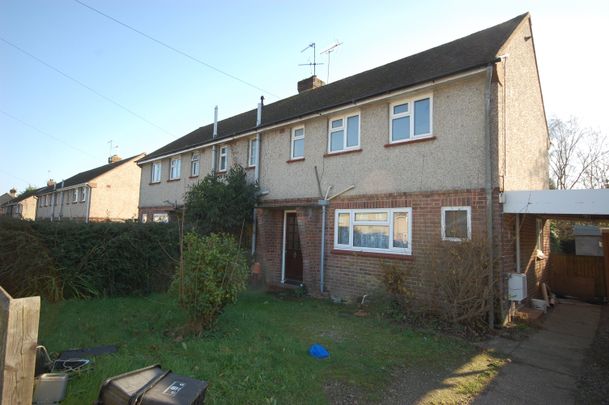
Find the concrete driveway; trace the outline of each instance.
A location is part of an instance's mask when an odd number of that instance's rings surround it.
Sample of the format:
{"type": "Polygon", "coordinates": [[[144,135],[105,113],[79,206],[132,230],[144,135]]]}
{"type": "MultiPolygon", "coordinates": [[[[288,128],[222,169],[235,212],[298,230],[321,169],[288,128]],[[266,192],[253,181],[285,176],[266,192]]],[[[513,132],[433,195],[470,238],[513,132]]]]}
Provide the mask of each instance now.
{"type": "Polygon", "coordinates": [[[478,404],[574,404],[576,384],[586,351],[592,342],[598,325],[601,310],[599,306],[563,299],[554,309],[550,310],[541,326],[541,329],[525,340],[517,342],[502,338],[495,338],[487,343],[486,347],[507,355],[511,362],[502,368],[495,380],[488,387],[473,403],[478,404]]]}

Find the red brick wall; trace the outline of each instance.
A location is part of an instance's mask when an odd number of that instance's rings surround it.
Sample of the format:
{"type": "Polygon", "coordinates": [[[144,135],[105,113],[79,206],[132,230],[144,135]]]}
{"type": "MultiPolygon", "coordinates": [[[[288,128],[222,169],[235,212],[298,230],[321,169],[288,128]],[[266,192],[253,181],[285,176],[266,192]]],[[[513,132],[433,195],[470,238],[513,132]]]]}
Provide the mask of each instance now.
{"type": "Polygon", "coordinates": [[[537,258],[537,251],[536,247],[537,239],[537,230],[536,221],[537,217],[533,215],[521,215],[520,220],[521,272],[525,273],[527,277],[528,298],[541,298],[541,283],[548,282],[549,276],[549,271],[548,260],[550,252],[550,240],[549,236],[550,230],[550,225],[548,220],[543,220],[544,235],[543,252],[546,258],[542,259],[537,258]]]}
{"type": "MultiPolygon", "coordinates": [[[[472,238],[484,238],[486,234],[486,196],[483,189],[445,192],[432,192],[343,197],[332,201],[328,209],[325,247],[326,251],[325,281],[326,289],[331,295],[348,299],[372,293],[381,287],[381,261],[396,265],[411,274],[409,281],[413,288],[422,295],[430,293],[430,273],[424,270],[430,267],[434,249],[439,249],[438,243],[441,239],[441,206],[470,206],[472,211],[472,238]],[[334,231],[334,213],[336,209],[381,208],[393,207],[412,207],[412,256],[377,255],[366,253],[355,253],[340,251],[333,251],[334,231]]],[[[258,210],[258,221],[257,256],[265,271],[267,282],[277,285],[281,280],[281,261],[283,214],[283,208],[265,208],[258,210]]],[[[316,207],[296,208],[303,255],[303,278],[311,293],[319,292],[319,260],[321,229],[321,207],[316,207]]],[[[503,225],[497,194],[495,192],[495,240],[499,246],[509,246],[509,241],[502,241],[502,229],[509,228],[509,224],[503,225]]],[[[509,251],[501,254],[499,262],[503,265],[508,262],[509,251]]],[[[288,203],[295,204],[297,201],[265,202],[265,204],[273,204],[277,206],[288,203]]],[[[308,201],[300,201],[303,205],[312,203],[308,201]]]]}

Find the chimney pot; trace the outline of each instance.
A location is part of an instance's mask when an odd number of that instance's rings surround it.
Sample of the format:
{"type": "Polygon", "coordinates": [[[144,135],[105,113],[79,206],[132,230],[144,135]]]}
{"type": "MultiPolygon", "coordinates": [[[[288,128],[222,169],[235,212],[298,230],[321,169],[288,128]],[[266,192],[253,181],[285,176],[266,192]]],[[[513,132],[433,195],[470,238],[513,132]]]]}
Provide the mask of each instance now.
{"type": "Polygon", "coordinates": [[[53,179],[49,179],[47,182],[47,186],[50,187],[55,185],[56,183],[53,179]]]}
{"type": "Polygon", "coordinates": [[[123,159],[119,156],[115,154],[115,155],[110,156],[108,159],[108,163],[111,164],[119,161],[123,159]]]}
{"type": "Polygon", "coordinates": [[[312,76],[306,79],[299,81],[297,86],[298,88],[298,92],[301,93],[305,91],[306,91],[318,88],[323,86],[325,83],[315,75],[312,76]]]}

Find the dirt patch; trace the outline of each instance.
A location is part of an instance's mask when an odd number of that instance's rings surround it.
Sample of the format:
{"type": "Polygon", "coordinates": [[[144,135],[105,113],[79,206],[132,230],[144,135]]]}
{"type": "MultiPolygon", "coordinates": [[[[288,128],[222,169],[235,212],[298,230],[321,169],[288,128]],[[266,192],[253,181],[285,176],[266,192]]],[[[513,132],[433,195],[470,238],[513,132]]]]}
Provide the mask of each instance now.
{"type": "Polygon", "coordinates": [[[577,384],[576,403],[580,404],[609,404],[609,305],[604,305],[601,311],[601,315],[598,327],[593,343],[587,351],[579,379],[577,384]]]}

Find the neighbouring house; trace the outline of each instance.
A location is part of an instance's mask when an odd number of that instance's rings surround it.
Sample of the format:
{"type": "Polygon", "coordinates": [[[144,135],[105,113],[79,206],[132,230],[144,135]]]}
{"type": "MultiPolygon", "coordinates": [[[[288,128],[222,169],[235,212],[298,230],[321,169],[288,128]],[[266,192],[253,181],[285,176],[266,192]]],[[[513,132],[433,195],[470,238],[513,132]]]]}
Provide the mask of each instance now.
{"type": "Polygon", "coordinates": [[[220,174],[235,162],[251,169],[251,179],[259,182],[262,194],[256,213],[253,250],[269,284],[281,286],[305,283],[311,291],[349,300],[370,293],[380,286],[381,262],[409,271],[412,286],[420,296],[431,293],[426,272],[441,243],[457,243],[471,239],[485,239],[497,263],[492,270],[498,275],[500,306],[493,311],[503,317],[507,307],[507,273],[525,272],[530,296],[539,294],[540,284],[546,279],[549,248],[549,225],[543,216],[502,213],[503,193],[513,190],[543,190],[548,188],[548,132],[538,73],[530,15],[524,14],[498,25],[445,44],[326,85],[314,76],[298,83],[298,94],[238,115],[204,126],[149,154],[138,162],[142,169],[139,210],[141,221],[169,218],[173,209],[183,203],[183,195],[189,185],[209,172],[220,174]]]}
{"type": "Polygon", "coordinates": [[[4,215],[18,219],[35,220],[36,212],[36,204],[37,200],[36,193],[43,188],[26,191],[6,202],[2,206],[4,215]]]}
{"type": "Polygon", "coordinates": [[[137,218],[137,212],[141,171],[135,162],[146,155],[142,153],[123,160],[115,155],[108,159],[108,164],[80,173],[60,182],[49,180],[46,187],[42,188],[36,193],[38,200],[36,212],[36,220],[71,220],[88,222],[133,220],[137,218]]]}
{"type": "Polygon", "coordinates": [[[0,195],[0,215],[5,215],[6,211],[4,205],[11,200],[16,197],[17,190],[13,188],[7,193],[0,195]]]}

